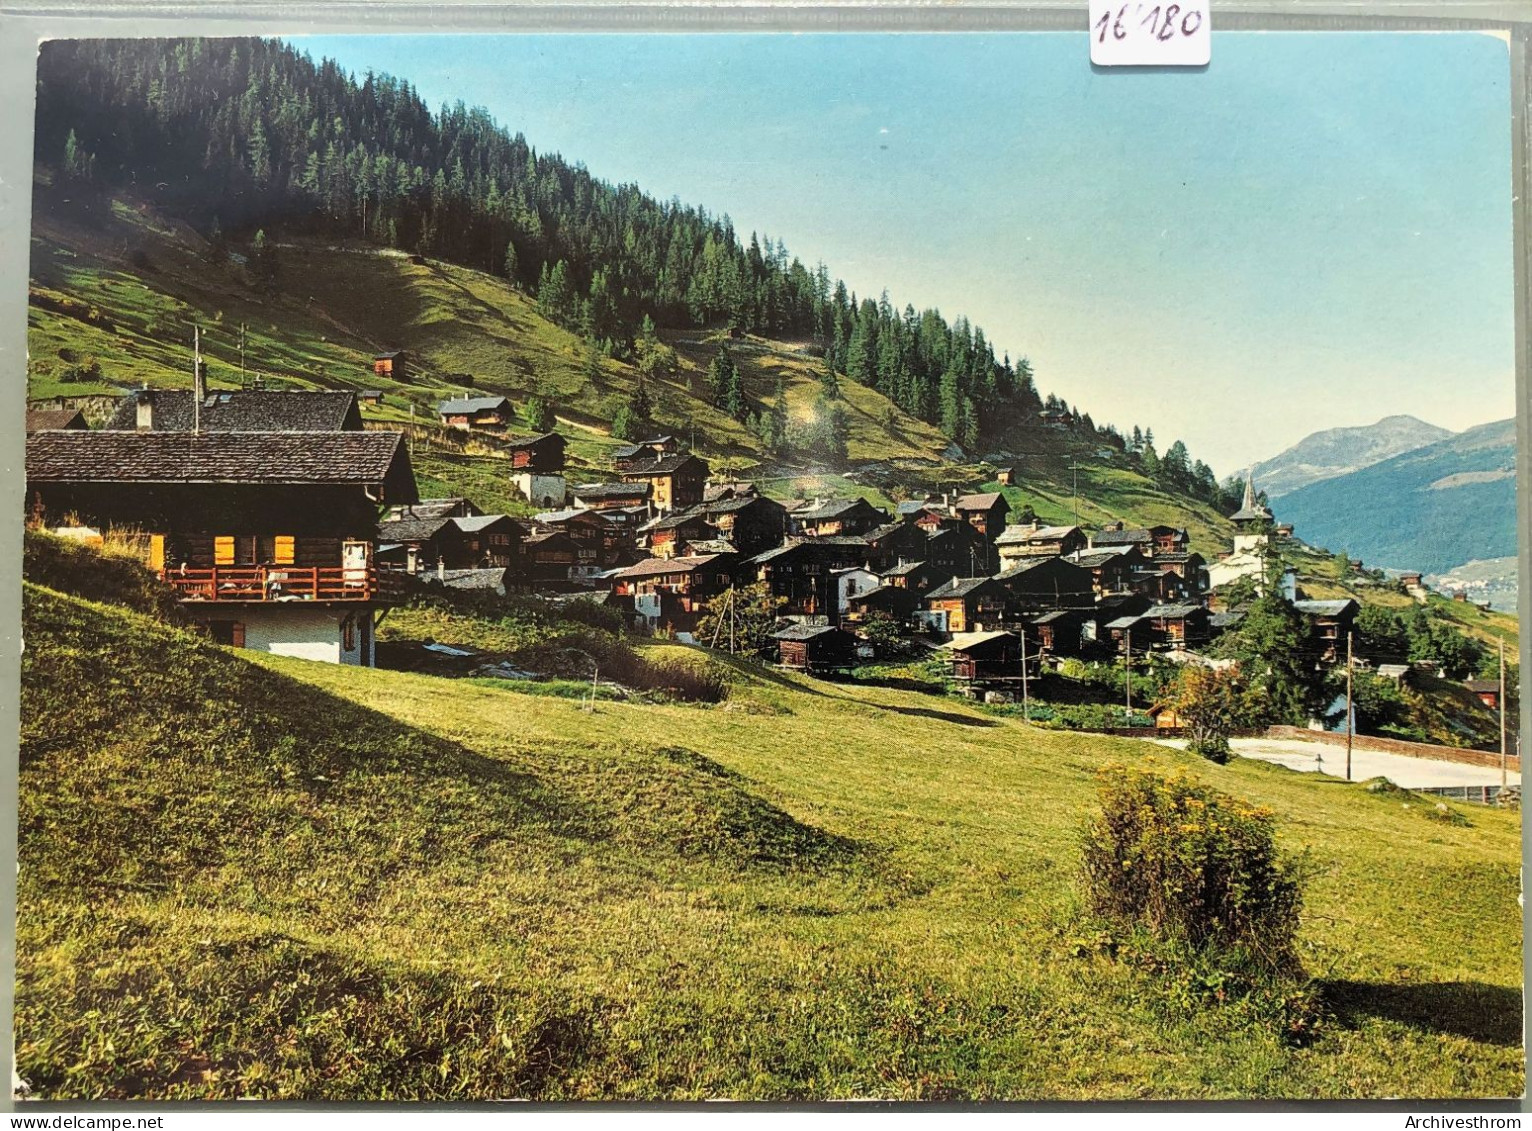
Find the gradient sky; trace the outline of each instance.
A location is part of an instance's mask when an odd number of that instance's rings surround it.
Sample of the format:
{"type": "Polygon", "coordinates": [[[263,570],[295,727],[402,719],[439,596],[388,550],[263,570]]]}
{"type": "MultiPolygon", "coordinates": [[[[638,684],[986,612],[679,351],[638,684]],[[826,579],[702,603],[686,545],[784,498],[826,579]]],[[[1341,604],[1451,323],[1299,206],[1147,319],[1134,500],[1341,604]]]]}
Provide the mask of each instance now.
{"type": "Polygon", "coordinates": [[[1508,48],[1500,38],[1480,34],[1218,33],[1206,72],[1093,73],[1081,34],[643,35],[304,37],[293,42],[358,74],[382,70],[410,80],[433,108],[455,100],[482,106],[541,152],[557,151],[604,178],[729,214],[739,231],[781,238],[808,266],[821,259],[855,291],[971,318],[1000,350],[1032,359],[1040,390],[1056,392],[1103,422],[1152,427],[1161,452],[1177,437],[1225,476],[1318,430],[1406,412],[1453,430],[1514,415],[1514,327],[1508,48]]]}

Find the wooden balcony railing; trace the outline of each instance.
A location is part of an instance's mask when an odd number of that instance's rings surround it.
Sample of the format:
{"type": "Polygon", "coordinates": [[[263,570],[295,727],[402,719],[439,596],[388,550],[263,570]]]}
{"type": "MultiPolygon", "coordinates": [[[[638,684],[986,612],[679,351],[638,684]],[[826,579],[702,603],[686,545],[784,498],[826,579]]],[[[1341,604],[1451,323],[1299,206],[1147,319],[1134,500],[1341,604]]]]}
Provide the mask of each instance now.
{"type": "Polygon", "coordinates": [[[216,602],[375,601],[396,599],[404,595],[406,580],[396,572],[370,567],[216,566],[199,568],[171,568],[161,572],[160,577],[171,586],[180,600],[216,602]]]}

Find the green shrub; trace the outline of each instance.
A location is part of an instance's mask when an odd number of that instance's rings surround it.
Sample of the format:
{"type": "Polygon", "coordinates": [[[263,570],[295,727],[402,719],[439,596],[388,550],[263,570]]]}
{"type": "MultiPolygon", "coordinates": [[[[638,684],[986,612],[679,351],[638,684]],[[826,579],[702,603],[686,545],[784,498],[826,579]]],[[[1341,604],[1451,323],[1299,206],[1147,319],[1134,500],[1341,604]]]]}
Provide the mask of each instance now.
{"type": "Polygon", "coordinates": [[[1201,785],[1183,771],[1164,771],[1152,765],[1128,767],[1113,765],[1100,772],[1101,811],[1085,831],[1082,875],[1085,893],[1092,912],[1122,929],[1141,929],[1162,942],[1183,944],[1199,954],[1219,956],[1235,968],[1249,968],[1273,974],[1293,974],[1298,970],[1295,942],[1302,904],[1301,879],[1297,865],[1278,856],[1271,813],[1201,785]]]}
{"type": "Polygon", "coordinates": [[[1213,734],[1202,738],[1189,740],[1187,750],[1192,753],[1200,755],[1217,764],[1225,764],[1229,761],[1232,752],[1228,736],[1221,734],[1213,734]]]}

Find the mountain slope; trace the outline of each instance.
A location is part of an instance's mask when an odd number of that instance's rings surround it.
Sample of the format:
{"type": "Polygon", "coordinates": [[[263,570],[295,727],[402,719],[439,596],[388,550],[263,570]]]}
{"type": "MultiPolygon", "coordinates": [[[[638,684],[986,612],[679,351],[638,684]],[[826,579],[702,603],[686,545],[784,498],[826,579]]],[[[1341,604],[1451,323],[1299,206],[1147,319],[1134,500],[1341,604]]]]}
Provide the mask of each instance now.
{"type": "Polygon", "coordinates": [[[1162,747],[1154,755],[1272,811],[1291,849],[1312,845],[1304,937],[1319,948],[1346,1018],[1295,1049],[1245,1009],[1156,1005],[1158,984],[1127,963],[1074,955],[1078,836],[1103,762],[1138,759],[1144,747],[1122,739],[1044,731],[963,703],[879,688],[850,689],[739,665],[728,709],[554,700],[474,682],[238,654],[134,612],[28,584],[25,600],[16,1041],[19,1071],[41,1098],[479,1099],[1162,1098],[1512,1095],[1521,1091],[1517,814],[1478,808],[1463,825],[1438,822],[1363,789],[1238,759],[1224,767],[1162,747]]]}
{"type": "Polygon", "coordinates": [[[1383,461],[1392,457],[1448,438],[1451,432],[1407,415],[1393,415],[1367,426],[1343,427],[1313,433],[1278,455],[1253,466],[1253,476],[1258,486],[1271,499],[1279,498],[1309,484],[1336,477],[1383,461]]]}
{"type": "MultiPolygon", "coordinates": [[[[436,426],[436,401],[461,391],[468,373],[476,391],[508,395],[519,408],[534,394],[550,402],[568,439],[572,478],[599,478],[610,466],[612,417],[629,400],[639,376],[633,364],[603,358],[593,373],[580,339],[543,318],[534,302],[499,276],[374,248],[289,240],[278,251],[283,287],[275,294],[259,289],[238,263],[214,263],[201,235],[143,202],[123,198],[89,219],[40,208],[33,225],[27,390],[30,398],[112,396],[144,383],[166,388],[190,385],[190,326],[199,324],[211,388],[237,387],[241,380],[240,332],[244,328],[246,374],[261,374],[272,388],[381,388],[385,404],[363,409],[367,421],[414,429],[414,463],[424,492],[467,494],[485,508],[522,514],[526,507],[512,498],[500,452],[475,440],[468,448],[436,426]],[[402,381],[373,376],[370,355],[386,347],[407,349],[416,372],[402,381]]],[[[806,452],[772,458],[751,431],[712,404],[704,381],[717,350],[728,348],[752,402],[770,405],[781,382],[790,421],[807,419],[821,393],[822,360],[804,343],[727,335],[665,332],[677,356],[674,371],[647,380],[656,429],[675,432],[712,461],[719,473],[753,476],[775,496],[864,494],[880,506],[914,491],[996,489],[994,466],[946,459],[948,439],[873,388],[842,379],[852,480],[818,466],[806,452]]],[[[1122,455],[1102,456],[1099,445],[1070,432],[1023,426],[1022,483],[1005,491],[1013,507],[1032,506],[1043,521],[1072,521],[1077,473],[1081,521],[1184,524],[1205,556],[1226,547],[1232,527],[1213,507],[1150,482],[1122,455]]]]}
{"type": "Polygon", "coordinates": [[[1299,537],[1312,544],[1345,551],[1372,566],[1442,573],[1471,560],[1509,556],[1517,553],[1515,460],[1516,454],[1515,421],[1509,420],[1480,426],[1363,469],[1304,487],[1282,497],[1274,509],[1279,519],[1295,524],[1299,537]]]}
{"type": "MultiPolygon", "coordinates": [[[[535,394],[550,402],[594,464],[621,442],[608,437],[611,420],[638,380],[634,366],[608,358],[592,367],[580,339],[540,316],[533,301],[502,278],[435,260],[415,263],[406,255],[381,249],[294,242],[278,248],[282,287],[275,295],[257,288],[241,265],[212,263],[209,246],[194,230],[139,202],[124,200],[90,221],[40,210],[33,231],[29,325],[29,395],[33,397],[118,392],[146,381],[159,386],[189,385],[191,325],[200,324],[211,388],[241,383],[240,328],[244,326],[246,374],[263,374],[274,388],[380,388],[387,394],[383,419],[435,421],[435,402],[463,390],[465,373],[476,391],[511,396],[518,404],[535,394]],[[376,377],[369,362],[374,351],[407,348],[417,372],[402,382],[376,377]],[[100,375],[78,373],[84,356],[99,362],[100,375]]],[[[819,390],[817,360],[789,346],[716,336],[678,340],[676,369],[649,382],[656,424],[687,433],[695,427],[700,449],[750,462],[763,459],[758,438],[710,402],[705,385],[706,368],[719,348],[731,348],[752,402],[770,403],[781,378],[791,412],[805,414],[819,390]]],[[[851,457],[935,459],[949,444],[937,429],[902,412],[874,389],[843,381],[851,457]]]]}

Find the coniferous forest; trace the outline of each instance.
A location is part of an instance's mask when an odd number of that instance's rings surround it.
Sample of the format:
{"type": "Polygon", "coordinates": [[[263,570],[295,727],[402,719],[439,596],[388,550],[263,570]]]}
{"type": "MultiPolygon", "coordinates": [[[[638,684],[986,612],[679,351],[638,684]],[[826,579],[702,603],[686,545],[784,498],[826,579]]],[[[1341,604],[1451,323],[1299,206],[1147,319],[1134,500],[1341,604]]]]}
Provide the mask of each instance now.
{"type": "Polygon", "coordinates": [[[537,298],[541,312],[616,357],[631,358],[645,321],[672,328],[726,327],[765,336],[809,339],[824,351],[828,371],[877,389],[908,413],[933,424],[965,448],[1002,443],[1009,430],[1047,410],[1066,418],[1073,431],[1147,461],[1164,486],[1226,507],[1239,496],[1179,444],[1159,458],[1151,442],[1096,423],[1055,396],[1040,396],[1026,359],[997,358],[983,331],[965,320],[852,293],[819,262],[810,268],[772,238],[740,237],[728,217],[674,201],[658,201],[634,185],[612,185],[556,154],[540,154],[481,110],[457,102],[432,112],[407,81],[370,72],[358,79],[277,39],[52,41],[40,53],[36,142],[38,163],[56,168],[62,187],[73,193],[136,191],[192,223],[217,244],[253,246],[256,238],[312,237],[368,241],[498,273],[537,298]]]}

